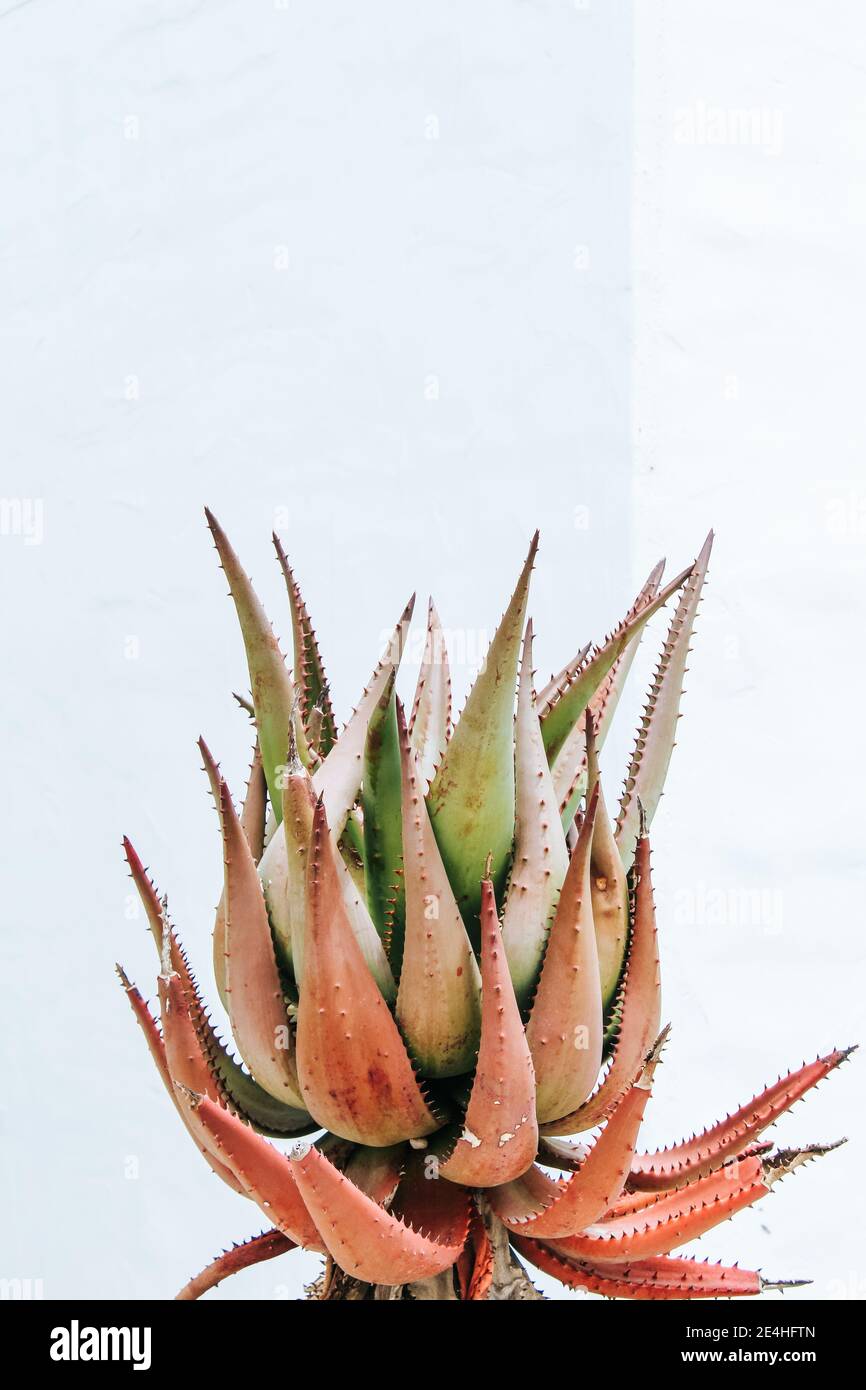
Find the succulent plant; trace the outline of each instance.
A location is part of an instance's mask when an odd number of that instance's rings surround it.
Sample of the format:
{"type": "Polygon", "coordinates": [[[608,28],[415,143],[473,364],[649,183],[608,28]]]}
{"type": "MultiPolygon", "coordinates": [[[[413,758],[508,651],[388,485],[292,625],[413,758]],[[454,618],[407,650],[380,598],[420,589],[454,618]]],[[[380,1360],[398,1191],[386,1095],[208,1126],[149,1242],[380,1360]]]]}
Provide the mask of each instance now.
{"type": "Polygon", "coordinates": [[[600,646],[585,647],[538,693],[533,684],[533,633],[526,609],[537,535],[460,718],[453,726],[446,640],[432,601],[415,697],[407,716],[394,687],[414,608],[411,601],[346,726],[339,733],[316,634],[279,540],[274,538],[288,593],[293,641],[291,673],[249,580],[214,516],[207,518],[238,614],[249,670],[256,743],[246,796],[240,813],[206,744],[200,744],[222,836],[224,882],[213,933],[214,977],[240,1056],[221,1042],[158,890],[127,839],[127,860],[160,955],[159,1022],[121,969],[120,977],[173,1105],[213,1173],[262,1210],[272,1228],[220,1256],[180,1292],[192,1299],[237,1270],[300,1246],[324,1254],[326,1267],[310,1295],[321,1298],[519,1299],[540,1297],[524,1267],[530,1265],[572,1286],[615,1298],[668,1299],[756,1294],[768,1286],[759,1274],[670,1253],[762,1197],[777,1180],[829,1146],[776,1151],[762,1136],[769,1125],[849,1055],[839,1050],[799,1068],[703,1133],[657,1152],[639,1152],[638,1137],[662,1047],[659,961],[648,833],[671,757],[687,655],[710,554],[711,534],[695,562],[664,587],[656,566],[623,620],[600,646]],[[643,713],[617,816],[608,813],[599,775],[599,756],[643,628],[670,599],[676,605],[643,713]]]}

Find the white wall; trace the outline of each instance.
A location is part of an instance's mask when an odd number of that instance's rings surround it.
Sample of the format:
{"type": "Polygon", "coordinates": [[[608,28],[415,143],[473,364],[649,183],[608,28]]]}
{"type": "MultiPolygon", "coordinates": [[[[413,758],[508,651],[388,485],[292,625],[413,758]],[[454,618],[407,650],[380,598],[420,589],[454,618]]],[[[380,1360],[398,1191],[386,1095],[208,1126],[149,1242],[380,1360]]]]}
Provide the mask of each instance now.
{"type": "MultiPolygon", "coordinates": [[[[635,285],[635,552],[644,563],[673,537],[715,526],[719,538],[689,678],[679,747],[658,821],[654,861],[664,940],[665,1013],[675,1025],[648,1124],[659,1139],[712,1118],[800,1060],[864,1038],[862,652],[866,558],[866,482],[861,384],[866,101],[862,80],[866,38],[861,7],[843,2],[821,11],[804,4],[652,2],[636,4],[635,285]]],[[[812,1277],[804,1297],[866,1297],[866,1271],[858,1238],[865,1216],[858,1181],[863,1135],[863,1061],[861,1055],[792,1112],[774,1133],[784,1143],[852,1137],[848,1147],[784,1182],[772,1199],[706,1237],[699,1246],[714,1258],[733,1257],[772,1276],[812,1277]]]]}
{"type": "MultiPolygon", "coordinates": [[[[4,345],[4,497],[33,502],[37,534],[0,536],[7,670],[3,691],[6,1032],[4,1276],[42,1278],[46,1295],[166,1296],[224,1244],[262,1229],[256,1214],[212,1180],[172,1115],[111,971],[118,958],[149,993],[156,961],[140,920],[133,920],[118,840],[127,831],[151,865],[204,980],[220,864],[216,828],[193,740],[204,732],[239,791],[249,742],[228,694],[244,682],[241,648],[200,512],[207,500],[224,522],[285,634],[285,607],[267,536],[278,523],[312,607],[344,717],[409,590],[434,591],[445,623],[468,653],[455,674],[464,693],[482,637],[494,628],[533,526],[543,529],[533,602],[542,675],[612,623],[660,552],[683,564],[713,523],[720,538],[669,792],[658,818],[655,854],[672,1043],[648,1124],[654,1139],[676,1139],[789,1064],[858,1033],[857,758],[852,724],[860,664],[853,652],[864,532],[854,377],[861,197],[851,171],[863,134],[855,7],[837,6],[832,45],[804,5],[741,6],[648,4],[622,4],[328,5],[91,3],[69,14],[58,3],[8,9],[3,25],[4,345]],[[782,150],[681,144],[683,113],[697,102],[783,111],[782,150]],[[729,919],[744,889],[764,893],[757,920],[716,930],[702,924],[719,894],[729,919]]],[[[814,1273],[822,1297],[862,1280],[849,1211],[831,1199],[858,1159],[850,1149],[785,1185],[781,1197],[703,1241],[706,1251],[785,1274],[814,1273]]],[[[827,1138],[853,1128],[858,1077],[851,1066],[786,1123],[784,1135],[827,1138]]],[[[217,1296],[295,1296],[318,1262],[298,1255],[247,1273],[217,1296]]],[[[612,778],[622,769],[632,708],[609,757],[612,778]]]]}

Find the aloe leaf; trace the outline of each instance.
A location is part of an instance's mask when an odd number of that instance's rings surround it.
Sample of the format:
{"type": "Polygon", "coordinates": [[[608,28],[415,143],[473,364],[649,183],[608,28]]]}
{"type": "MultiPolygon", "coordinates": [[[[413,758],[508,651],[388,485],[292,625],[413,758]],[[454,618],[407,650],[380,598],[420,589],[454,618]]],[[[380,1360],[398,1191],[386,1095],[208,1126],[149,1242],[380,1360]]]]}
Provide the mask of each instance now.
{"type": "Polygon", "coordinates": [[[314,775],[315,794],[322,797],[332,832],[338,839],[342,835],[361,786],[363,771],[363,758],[369,722],[389,681],[400,665],[413,612],[415,598],[413,594],[400,618],[383,656],[363,692],[358,705],[333,747],[314,775]]]}
{"type": "Polygon", "coordinates": [[[338,847],[332,845],[335,874],[341,887],[344,903],[351,927],[371,974],[376,982],[383,997],[389,1004],[393,1003],[397,992],[396,985],[386,952],[384,943],[371,917],[363,890],[355,882],[338,847]]]}
{"type": "Polygon", "coordinates": [[[260,1085],[278,1100],[302,1110],[294,1051],[294,1038],[288,1017],[262,885],[228,789],[203,739],[199,744],[216,800],[223,840],[225,875],[225,985],[232,1030],[240,1051],[260,1085]]]}
{"type": "Polygon", "coordinates": [[[603,1034],[598,959],[592,915],[590,884],[590,853],[598,798],[592,797],[569,865],[547,941],[542,969],[525,1032],[535,1066],[538,1120],[541,1124],[569,1112],[587,1098],[595,1082],[601,1060],[603,1034]]]}
{"type": "Polygon", "coordinates": [[[287,587],[291,616],[293,639],[293,670],[295,685],[299,695],[300,715],[311,742],[317,751],[324,757],[336,741],[337,734],[330,696],[330,691],[314,628],[300,590],[278,536],[275,532],[272,538],[287,587]],[[313,711],[317,711],[315,730],[310,730],[313,711]]]}
{"type": "Polygon", "coordinates": [[[478,1050],[481,1024],[480,977],[476,961],[445,870],[430,822],[402,711],[398,703],[397,714],[402,772],[402,840],[404,848],[405,914],[406,928],[396,1014],[408,1047],[424,1074],[435,1077],[455,1076],[472,1069],[478,1050]]]}
{"type": "Polygon", "coordinates": [[[116,970],[136,1018],[145,1037],[150,1053],[169,1096],[192,1139],[213,1171],[235,1192],[243,1196],[243,1190],[231,1170],[215,1156],[204,1135],[190,1118],[181,1100],[169,1068],[164,1040],[150,1011],[139,991],[129,980],[121,966],[117,965],[116,970]]]}
{"type": "Polygon", "coordinates": [[[532,680],[533,633],[531,619],[527,626],[522,655],[515,731],[516,809],[513,864],[502,919],[502,934],[512,980],[520,1007],[527,1007],[539,975],[550,923],[568,869],[569,857],[536,711],[532,680]]]}
{"type": "MultiPolygon", "coordinates": [[[[352,812],[363,777],[363,758],[368,722],[389,680],[399,665],[410,624],[414,600],[413,596],[400,618],[383,657],[377,666],[355,712],[325,760],[316,767],[313,777],[314,797],[321,795],[335,835],[344,841],[343,847],[350,853],[363,853],[363,836],[352,812]]],[[[259,873],[265,888],[268,910],[275,933],[281,940],[291,941],[291,928],[286,903],[288,866],[285,836],[275,835],[269,842],[259,865],[259,873]]],[[[303,754],[295,738],[300,726],[300,719],[294,722],[288,750],[288,760],[281,774],[283,782],[299,771],[298,760],[305,766],[303,754]]],[[[341,853],[342,881],[352,883],[353,899],[366,899],[363,872],[358,870],[354,882],[341,853]]]]}
{"type": "Polygon", "coordinates": [[[317,802],[309,861],[304,954],[304,977],[297,1017],[297,1054],[302,1093],[306,1106],[323,1127],[344,1138],[379,1147],[428,1134],[439,1126],[420,1088],[399,1031],[368,966],[349,919],[338,873],[339,857],[334,847],[322,799],[317,802]]]}
{"type": "Polygon", "coordinates": [[[606,1018],[614,1002],[623,969],[628,941],[629,921],[629,898],[627,874],[621,860],[606,807],[598,767],[594,722],[588,710],[586,720],[588,797],[597,789],[597,803],[590,855],[590,881],[592,912],[597,946],[603,1010],[606,1018]]]}
{"type": "Polygon", "coordinates": [[[510,979],[497,912],[492,882],[486,876],[482,885],[481,940],[482,1015],[479,1052],[462,1130],[450,1151],[438,1163],[439,1176],[469,1187],[489,1187],[516,1179],[531,1166],[538,1148],[535,1077],[529,1046],[510,979]]]}
{"type": "MultiPolygon", "coordinates": [[[[583,665],[593,645],[589,644],[582,649],[570,663],[554,676],[537,696],[537,706],[541,715],[555,701],[559,693],[573,678],[583,665]]],[[[653,569],[626,616],[625,622],[637,615],[646,604],[654,599],[658,590],[665,563],[663,558],[653,569]]],[[[597,705],[604,689],[614,683],[617,672],[623,667],[627,672],[637,647],[631,643],[617,661],[593,698],[592,705],[598,727],[600,723],[597,705]]],[[[603,740],[598,729],[600,747],[603,740]]]]}
{"type": "Polygon", "coordinates": [[[292,719],[294,691],[291,677],[267,616],[225,533],[210,510],[206,508],[206,516],[238,615],[248,662],[253,703],[263,763],[271,803],[278,820],[282,814],[279,770],[286,762],[289,726],[292,719]]]}
{"type": "MultiPolygon", "coordinates": [[[[265,1092],[228,1052],[211,1025],[185,952],[178,941],[168,919],[166,903],[160,900],[151,880],[132,844],[125,838],[124,848],[132,876],[144,904],[150,929],[165,969],[166,946],[171,969],[180,979],[192,1023],[211,1071],[211,1080],[225,1103],[230,1105],[264,1133],[280,1136],[296,1135],[307,1131],[309,1118],[304,1111],[285,1105],[265,1092]]],[[[170,1077],[167,1083],[174,1102],[177,1098],[170,1077]]],[[[187,1121],[185,1108],[181,1113],[187,1121]]]]}
{"type": "MultiPolygon", "coordinates": [[[[267,852],[259,858],[257,870],[265,896],[265,907],[272,935],[272,940],[278,963],[284,973],[287,989],[292,987],[291,937],[286,897],[284,860],[276,865],[273,876],[264,868],[267,852]]],[[[227,914],[224,852],[224,884],[217,910],[212,941],[214,975],[220,999],[227,1013],[231,1014],[229,995],[227,989],[226,925],[227,914]]],[[[222,780],[217,766],[204,742],[200,740],[199,745],[212,796],[222,831],[222,780]]],[[[290,736],[289,758],[293,757],[294,744],[290,736]]]]}
{"type": "Polygon", "coordinates": [[[546,714],[549,709],[556,701],[561,693],[580,671],[592,649],[593,643],[587,643],[575,656],[557,675],[551,677],[546,686],[536,696],[536,704],[540,716],[546,714]]]}
{"type": "MultiPolygon", "coordinates": [[[[642,628],[635,640],[629,642],[625,649],[613,665],[589,703],[588,707],[594,722],[596,744],[598,752],[602,750],[624,687],[639,647],[643,634],[642,628]]],[[[665,562],[663,557],[651,571],[625,618],[626,623],[634,621],[653,603],[658,595],[665,562]]]]}
{"type": "MultiPolygon", "coordinates": [[[[290,749],[290,761],[287,765],[283,793],[283,833],[272,842],[259,867],[269,917],[280,964],[291,971],[297,992],[303,984],[306,921],[307,873],[316,796],[312,779],[290,749]]],[[[385,998],[390,1002],[396,997],[396,987],[382,941],[371,918],[362,889],[355,880],[339,847],[332,843],[330,851],[352,929],[371,972],[385,998]]]]}
{"type": "Polygon", "coordinates": [[[364,755],[363,788],[363,836],[367,902],[372,919],[379,933],[388,943],[388,954],[393,963],[401,960],[405,909],[405,900],[400,872],[402,860],[401,764],[394,683],[396,673],[392,671],[368,724],[364,755]]]}
{"type": "Polygon", "coordinates": [[[366,872],[364,830],[363,821],[358,807],[352,807],[349,812],[339,843],[341,854],[352,879],[361,896],[366,899],[367,895],[367,879],[366,872]]]}
{"type": "Polygon", "coordinates": [[[243,1190],[281,1231],[296,1243],[311,1249],[321,1249],[318,1234],[296,1185],[288,1158],[265,1138],[255,1132],[238,1117],[205,1095],[180,1086],[181,1098],[203,1132],[240,1183],[243,1190]]]}
{"type": "MultiPolygon", "coordinates": [[[[616,660],[567,736],[553,762],[552,770],[563,826],[567,831],[587,790],[585,720],[588,712],[594,720],[597,749],[601,751],[643,633],[639,633],[616,660]]],[[[665,563],[663,559],[653,569],[625,617],[624,624],[631,623],[656,596],[665,563]]],[[[546,709],[558,690],[565,685],[569,677],[578,671],[589,649],[584,649],[570,666],[553,679],[536,700],[539,711],[546,709]]]]}
{"type": "Polygon", "coordinates": [[[661,1007],[661,990],[657,932],[651,876],[649,839],[644,834],[638,841],[635,863],[632,872],[631,928],[627,960],[620,988],[617,1007],[618,1029],[608,1069],[596,1089],[573,1111],[542,1125],[542,1132],[547,1135],[570,1135],[588,1130],[606,1118],[618,1098],[633,1080],[642,1060],[648,1053],[658,1033],[661,1007]]]}
{"type": "Polygon", "coordinates": [[[271,876],[265,883],[265,894],[276,939],[281,940],[284,929],[288,934],[288,953],[283,946],[283,955],[290,955],[292,972],[298,992],[302,986],[307,865],[311,840],[316,797],[309,774],[299,763],[289,763],[283,794],[282,854],[272,856],[271,876]],[[284,913],[284,928],[278,933],[276,927],[277,901],[284,913]]]}
{"type": "Polygon", "coordinates": [[[422,1280],[450,1268],[458,1257],[466,1240],[469,1222],[469,1202],[455,1194],[454,1203],[461,1203],[460,1217],[440,1239],[436,1224],[432,1238],[383,1208],[336,1169],[320,1151],[307,1144],[297,1144],[290,1155],[293,1174],[307,1209],[318,1227],[324,1244],[335,1263],[352,1277],[374,1285],[400,1285],[422,1280]]]}
{"type": "Polygon", "coordinates": [[[189,1014],[201,1052],[208,1066],[211,1081],[219,1101],[264,1135],[279,1138],[295,1137],[320,1128],[306,1111],[286,1104],[272,1096],[259,1085],[250,1074],[228,1050],[214,1027],[193,978],[191,988],[185,984],[184,992],[189,1014]]]}
{"type": "Polygon", "coordinates": [[[359,1145],[354,1148],[342,1170],[345,1178],[379,1205],[390,1205],[400,1183],[406,1161],[407,1147],[404,1143],[386,1147],[371,1147],[359,1145]]]}
{"type": "MultiPolygon", "coordinates": [[[[255,863],[259,862],[264,851],[268,808],[267,787],[258,740],[255,746],[240,822],[255,863]]],[[[221,1002],[227,1008],[227,997],[225,991],[225,901],[223,892],[217,907],[212,937],[214,974],[221,1002]]]]}
{"type": "Polygon", "coordinates": [[[552,764],[556,760],[570,732],[616,662],[650,619],[687,580],[691,572],[691,566],[663,588],[657,596],[634,616],[626,619],[616,628],[609,638],[573,671],[569,671],[566,684],[540,705],[539,712],[547,757],[552,764]]]}
{"type": "Polygon", "coordinates": [[[651,824],[661,796],[675,741],[685,670],[696,616],[706,576],[713,540],[711,530],[691,571],[671,623],[645,704],[618,813],[615,835],[622,861],[627,869],[632,865],[640,828],[640,805],[645,813],[647,826],[651,824]]]}
{"type": "Polygon", "coordinates": [[[427,795],[428,807],[439,847],[461,912],[471,935],[476,934],[481,895],[480,882],[488,854],[492,854],[492,882],[498,891],[503,886],[514,835],[515,799],[514,749],[514,707],[520,644],[525,620],[529,583],[539,540],[536,532],[516,587],[491,644],[485,662],[471,690],[427,795]]]}
{"type": "Polygon", "coordinates": [[[235,1243],[212,1261],[186,1284],[175,1296],[175,1301],[194,1301],[232,1275],[252,1266],[277,1257],[296,1248],[297,1244],[277,1229],[270,1229],[239,1243],[235,1243]]]}
{"type": "Polygon", "coordinates": [[[432,597],[429,601],[426,640],[409,725],[410,740],[416,756],[419,775],[425,788],[429,787],[451,734],[451,678],[445,636],[432,597]]]}

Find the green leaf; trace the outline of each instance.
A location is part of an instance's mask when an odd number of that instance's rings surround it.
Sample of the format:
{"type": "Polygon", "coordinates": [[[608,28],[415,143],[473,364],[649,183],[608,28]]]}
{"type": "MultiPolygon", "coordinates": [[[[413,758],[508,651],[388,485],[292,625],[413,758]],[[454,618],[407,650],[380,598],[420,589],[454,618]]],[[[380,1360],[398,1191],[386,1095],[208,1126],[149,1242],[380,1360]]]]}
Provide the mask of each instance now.
{"type": "Polygon", "coordinates": [[[616,662],[654,614],[687,580],[691,572],[691,567],[675,578],[649,603],[634,616],[626,618],[594,654],[563,673],[563,682],[540,704],[539,713],[548,761],[553,764],[583,712],[616,662]]]}
{"type": "MultiPolygon", "coordinates": [[[[597,748],[601,750],[640,641],[640,633],[616,660],[562,744],[552,767],[555,788],[564,828],[568,831],[578,807],[586,792],[586,752],[585,721],[587,714],[591,714],[595,725],[597,748]]],[[[656,596],[664,566],[664,559],[655,566],[624,619],[625,624],[637,617],[656,596]]],[[[547,706],[572,673],[578,671],[589,649],[584,649],[570,666],[553,679],[536,700],[540,711],[547,706]]]]}
{"type": "Polygon", "coordinates": [[[413,612],[415,598],[414,593],[400,617],[384,654],[363,692],[359,703],[331,751],[315,772],[313,780],[317,795],[322,797],[332,832],[337,839],[342,835],[360,789],[363,773],[363,760],[368,725],[387,685],[400,665],[413,612]]]}
{"type": "Polygon", "coordinates": [[[387,943],[388,954],[397,976],[402,953],[405,912],[405,900],[401,872],[403,849],[402,839],[400,750],[396,711],[395,672],[392,672],[369,721],[365,746],[362,796],[364,851],[367,902],[375,927],[387,943]]]}
{"type": "Polygon", "coordinates": [[[292,680],[276,638],[263,608],[227,537],[210,510],[205,508],[206,516],[235,605],[245,646],[258,736],[271,805],[278,821],[282,814],[282,798],[279,769],[286,763],[294,696],[292,680]]]}
{"type": "Polygon", "coordinates": [[[515,796],[514,751],[514,710],[518,663],[530,580],[538,543],[536,532],[514,592],[428,792],[427,803],[440,851],[464,921],[477,942],[482,879],[488,854],[492,855],[491,876],[495,889],[502,891],[514,834],[515,796]]]}

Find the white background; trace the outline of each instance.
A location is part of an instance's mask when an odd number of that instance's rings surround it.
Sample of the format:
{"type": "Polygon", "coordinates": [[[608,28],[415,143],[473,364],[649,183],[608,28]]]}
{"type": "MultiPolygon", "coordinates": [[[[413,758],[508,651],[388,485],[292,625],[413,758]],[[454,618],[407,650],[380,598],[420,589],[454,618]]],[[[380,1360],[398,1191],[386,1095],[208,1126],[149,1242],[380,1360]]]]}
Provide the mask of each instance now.
{"type": "MultiPolygon", "coordinates": [[[[543,533],[533,597],[539,679],[615,621],[660,553],[679,569],[714,525],[718,538],[673,767],[653,838],[667,1015],[675,1027],[647,1121],[647,1143],[670,1142],[716,1118],[786,1068],[863,1032],[862,643],[866,488],[863,469],[862,366],[866,26],[856,4],[678,2],[402,4],[83,3],[2,6],[3,495],[37,526],[28,537],[7,507],[0,550],[4,634],[2,823],[4,1028],[2,1277],[40,1279],[45,1296],[166,1297],[222,1247],[263,1228],[256,1212],[212,1179],[173,1115],[112,972],[115,958],[152,994],[156,956],[132,908],[118,843],[127,831],[152,869],[205,982],[220,867],[216,822],[193,740],[204,732],[239,794],[250,740],[229,693],[245,683],[240,641],[200,513],[205,501],[220,515],[285,637],[285,601],[267,537],[278,525],[315,616],[341,715],[345,717],[409,591],[433,592],[455,646],[458,705],[537,524],[543,533]]],[[[861,1158],[853,1142],[699,1243],[700,1253],[813,1280],[818,1297],[863,1297],[861,1158]]],[[[855,1060],[778,1127],[784,1141],[862,1136],[863,1063],[855,1060]]],[[[296,1254],[244,1274],[213,1296],[295,1297],[319,1261],[296,1254]]],[[[614,794],[661,626],[656,620],[604,765],[614,794]]]]}

